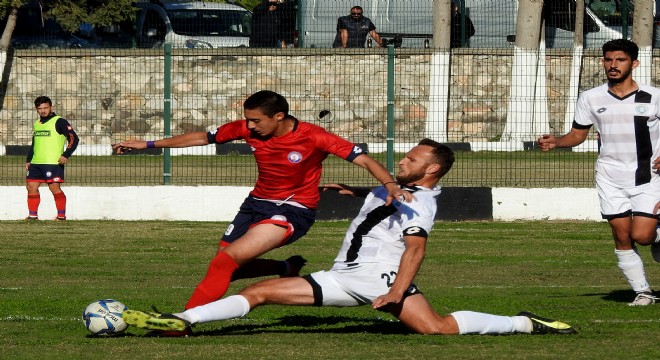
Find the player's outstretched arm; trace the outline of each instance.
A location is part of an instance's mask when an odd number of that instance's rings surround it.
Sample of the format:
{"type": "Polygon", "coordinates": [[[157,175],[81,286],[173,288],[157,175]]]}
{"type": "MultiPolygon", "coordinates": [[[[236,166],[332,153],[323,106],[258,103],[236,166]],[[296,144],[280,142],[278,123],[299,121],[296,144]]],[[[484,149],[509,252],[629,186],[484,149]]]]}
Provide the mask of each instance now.
{"type": "Polygon", "coordinates": [[[557,147],[561,148],[572,147],[576,146],[582,143],[586,140],[589,130],[590,129],[580,129],[572,128],[570,132],[560,137],[555,137],[554,135],[546,134],[542,135],[537,141],[539,148],[543,151],[548,151],[553,149],[557,147]]]}
{"type": "Polygon", "coordinates": [[[354,197],[364,198],[370,193],[371,189],[360,188],[356,188],[345,184],[335,183],[327,183],[321,185],[322,190],[325,191],[332,190],[336,191],[340,194],[349,196],[354,197]]]}
{"type": "Polygon", "coordinates": [[[118,154],[135,149],[145,149],[149,147],[162,148],[177,148],[195,146],[200,146],[209,144],[208,138],[206,132],[193,132],[185,134],[179,135],[172,137],[153,141],[137,140],[129,140],[118,143],[112,145],[112,147],[118,154]]]}
{"type": "Polygon", "coordinates": [[[394,179],[384,166],[366,154],[362,154],[354,159],[353,163],[366,169],[380,182],[385,186],[389,193],[385,204],[388,205],[395,199],[404,200],[407,202],[411,202],[413,198],[412,194],[407,191],[401,189],[396,183],[394,179]]]}

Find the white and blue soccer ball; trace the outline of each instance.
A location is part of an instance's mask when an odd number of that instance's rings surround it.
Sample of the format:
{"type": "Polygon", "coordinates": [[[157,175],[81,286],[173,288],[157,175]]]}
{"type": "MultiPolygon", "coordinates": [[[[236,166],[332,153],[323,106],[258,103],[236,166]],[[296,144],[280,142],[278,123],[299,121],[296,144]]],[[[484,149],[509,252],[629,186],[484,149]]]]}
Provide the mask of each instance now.
{"type": "Polygon", "coordinates": [[[104,299],[93,302],[86,307],[82,315],[85,326],[92,334],[99,335],[115,335],[124,331],[128,326],[121,316],[122,312],[128,308],[121,302],[111,299],[104,299]]]}

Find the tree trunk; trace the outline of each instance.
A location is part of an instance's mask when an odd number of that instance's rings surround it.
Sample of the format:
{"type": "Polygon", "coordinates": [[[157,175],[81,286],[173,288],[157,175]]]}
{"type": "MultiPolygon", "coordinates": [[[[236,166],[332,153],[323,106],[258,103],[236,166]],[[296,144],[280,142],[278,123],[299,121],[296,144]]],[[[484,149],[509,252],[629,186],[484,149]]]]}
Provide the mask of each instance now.
{"type": "Polygon", "coordinates": [[[564,133],[568,133],[571,129],[579,90],[580,78],[580,72],[582,65],[582,60],[584,49],[584,27],[585,5],[584,0],[577,0],[576,3],[574,43],[571,71],[564,122],[564,133]]]}
{"type": "Polygon", "coordinates": [[[433,0],[433,46],[434,50],[431,60],[431,67],[429,97],[429,108],[427,112],[426,131],[426,136],[440,142],[448,142],[448,129],[449,93],[450,86],[449,81],[451,75],[450,66],[450,42],[451,0],[433,0]]]}
{"type": "Polygon", "coordinates": [[[654,7],[654,0],[636,0],[633,15],[633,23],[632,40],[639,46],[639,58],[640,64],[634,72],[634,78],[637,82],[650,85],[651,81],[652,45],[654,25],[653,13],[654,7]]]}
{"type": "Polygon", "coordinates": [[[18,9],[16,8],[12,8],[9,13],[6,25],[1,37],[0,38],[0,50],[5,51],[9,48],[11,40],[12,35],[16,25],[18,9]]]}
{"type": "Polygon", "coordinates": [[[443,48],[450,49],[451,20],[451,0],[436,0],[432,2],[433,4],[433,48],[443,48]]]}
{"type": "Polygon", "coordinates": [[[507,121],[502,136],[502,141],[522,141],[536,138],[533,127],[535,107],[536,81],[538,68],[539,46],[542,20],[543,0],[520,0],[517,14],[516,35],[516,41],[514,47],[514,55],[512,69],[510,94],[507,113],[507,121]]]}

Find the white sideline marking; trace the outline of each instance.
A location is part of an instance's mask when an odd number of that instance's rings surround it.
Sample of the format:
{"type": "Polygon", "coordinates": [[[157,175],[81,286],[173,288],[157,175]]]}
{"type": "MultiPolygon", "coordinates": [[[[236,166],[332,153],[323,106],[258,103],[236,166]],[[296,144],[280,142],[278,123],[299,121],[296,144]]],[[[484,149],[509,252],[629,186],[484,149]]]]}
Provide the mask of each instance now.
{"type": "Polygon", "coordinates": [[[10,287],[6,288],[2,287],[4,288],[0,288],[0,290],[9,290],[14,291],[21,290],[24,288],[20,287],[10,287]]]}
{"type": "Polygon", "coordinates": [[[660,322],[660,319],[649,319],[645,320],[641,319],[636,320],[618,319],[611,319],[607,320],[603,319],[595,319],[597,320],[592,320],[592,322],[597,323],[653,323],[660,322]]]}
{"type": "Polygon", "coordinates": [[[466,286],[456,286],[453,288],[460,289],[477,289],[481,288],[488,289],[504,289],[527,288],[611,288],[611,285],[586,285],[588,286],[572,285],[569,286],[565,285],[528,285],[524,286],[502,285],[487,286],[477,285],[468,285],[466,286]]]}
{"type": "Polygon", "coordinates": [[[46,317],[36,316],[38,317],[21,315],[16,316],[8,315],[10,316],[0,317],[0,321],[82,321],[81,317],[70,318],[54,317],[46,317]]]}

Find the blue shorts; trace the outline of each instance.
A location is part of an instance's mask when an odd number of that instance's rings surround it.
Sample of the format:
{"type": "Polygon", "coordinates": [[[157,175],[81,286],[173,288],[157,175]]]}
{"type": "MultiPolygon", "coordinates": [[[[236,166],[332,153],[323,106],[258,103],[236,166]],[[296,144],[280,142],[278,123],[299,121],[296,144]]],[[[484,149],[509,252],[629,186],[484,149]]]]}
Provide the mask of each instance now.
{"type": "Polygon", "coordinates": [[[221,246],[229,244],[241,237],[253,226],[264,223],[270,223],[287,228],[288,230],[280,246],[292,243],[306,234],[315,221],[316,211],[312,209],[302,208],[286,204],[279,205],[269,201],[259,200],[249,195],[241,206],[238,213],[225,232],[221,241],[221,246]]]}
{"type": "Polygon", "coordinates": [[[27,182],[55,183],[64,183],[64,165],[52,164],[30,164],[27,172],[26,179],[27,182]]]}

